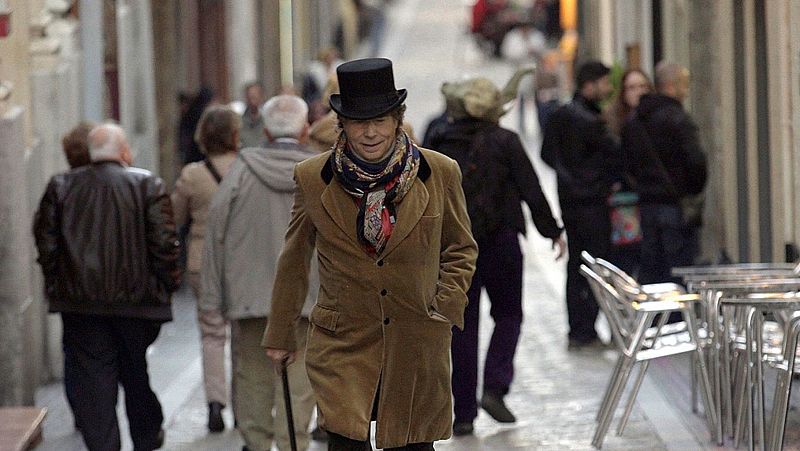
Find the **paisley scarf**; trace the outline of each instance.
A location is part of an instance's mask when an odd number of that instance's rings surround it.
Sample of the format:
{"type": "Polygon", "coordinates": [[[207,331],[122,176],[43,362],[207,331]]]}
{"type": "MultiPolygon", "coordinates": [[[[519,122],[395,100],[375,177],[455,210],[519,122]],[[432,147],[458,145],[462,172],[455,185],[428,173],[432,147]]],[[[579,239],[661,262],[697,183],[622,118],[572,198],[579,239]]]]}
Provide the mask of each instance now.
{"type": "Polygon", "coordinates": [[[345,191],[354,197],[358,206],[357,228],[356,232],[359,240],[371,255],[380,255],[384,249],[396,222],[396,206],[410,190],[417,177],[420,163],[419,149],[412,143],[405,132],[401,131],[394,142],[391,156],[380,164],[370,164],[357,158],[348,147],[346,134],[342,131],[333,147],[330,162],[333,172],[345,191]]]}

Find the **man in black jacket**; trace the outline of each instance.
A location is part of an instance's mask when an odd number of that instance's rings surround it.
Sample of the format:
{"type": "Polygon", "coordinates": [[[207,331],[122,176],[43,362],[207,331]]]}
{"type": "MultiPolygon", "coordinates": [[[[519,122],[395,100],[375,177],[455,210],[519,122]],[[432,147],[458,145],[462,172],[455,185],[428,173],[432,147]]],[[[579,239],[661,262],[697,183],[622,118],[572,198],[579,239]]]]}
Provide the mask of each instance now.
{"type": "Polygon", "coordinates": [[[486,79],[479,78],[463,82],[466,89],[462,102],[467,116],[454,118],[453,112],[448,110],[451,119],[430,140],[430,146],[458,161],[463,176],[462,182],[474,237],[480,250],[468,297],[463,331],[453,328],[452,349],[453,375],[452,380],[455,416],[453,430],[454,436],[473,433],[473,420],[477,415],[478,335],[480,310],[479,303],[481,292],[485,288],[491,302],[490,314],[495,324],[484,365],[481,407],[500,423],[512,423],[515,418],[503,401],[513,379],[513,360],[521,329],[523,260],[518,235],[527,233],[521,205],[522,200],[529,206],[534,224],[541,235],[552,240],[558,259],[565,253],[566,244],[541,188],[538,178],[517,134],[498,125],[499,113],[503,106],[492,103],[501,97],[499,89],[486,79]]]}
{"type": "Polygon", "coordinates": [[[585,250],[596,257],[606,257],[610,249],[611,226],[607,201],[613,183],[618,180],[619,166],[618,150],[601,115],[599,103],[610,95],[612,89],[609,79],[610,69],[598,61],[589,61],[578,68],[576,79],[577,90],[572,101],[561,107],[552,114],[545,127],[541,155],[543,160],[556,170],[560,205],[569,247],[569,256],[567,267],[566,299],[569,324],[569,349],[577,349],[601,345],[594,326],[599,310],[587,281],[579,274],[581,252],[585,250]]]}
{"type": "Polygon", "coordinates": [[[63,345],[75,391],[74,413],[85,442],[90,450],[120,450],[120,434],[116,416],[118,384],[124,388],[131,435],[135,450],[152,450],[162,447],[164,438],[162,408],[150,386],[147,369],[146,350],[157,338],[162,323],[171,320],[170,295],[179,285],[178,246],[169,197],[161,180],[144,170],[129,168],[132,158],[123,130],[116,125],[104,124],[93,129],[89,135],[91,164],[53,177],[47,187],[34,220],[34,230],[50,311],[61,313],[63,325],[63,345]]]}
{"type": "Polygon", "coordinates": [[[662,62],[656,66],[655,76],[656,94],[647,94],[642,97],[633,117],[622,129],[622,149],[627,167],[640,198],[641,224],[643,234],[640,281],[644,283],[675,281],[671,276],[671,267],[691,265],[699,252],[700,207],[697,200],[705,185],[707,177],[707,161],[699,142],[697,126],[683,108],[682,103],[688,94],[689,74],[687,69],[677,64],[662,62]]]}

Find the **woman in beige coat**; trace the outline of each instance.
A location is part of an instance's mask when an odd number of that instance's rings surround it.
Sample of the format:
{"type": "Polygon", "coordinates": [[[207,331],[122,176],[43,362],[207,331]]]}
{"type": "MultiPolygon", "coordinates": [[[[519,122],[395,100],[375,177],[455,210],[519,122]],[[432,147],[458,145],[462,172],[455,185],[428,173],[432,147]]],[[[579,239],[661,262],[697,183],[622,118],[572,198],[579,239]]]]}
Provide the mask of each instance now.
{"type": "Polygon", "coordinates": [[[457,163],[441,154],[415,146],[401,128],[406,90],[395,90],[390,60],[368,59],[349,62],[337,67],[342,94],[331,96],[331,105],[340,117],[342,132],[332,150],[300,163],[294,171],[298,189],[272,296],[272,308],[264,343],[275,364],[292,361],[295,345],[294,328],[308,288],[308,271],[313,248],[317,248],[321,290],[310,316],[311,327],[306,350],[306,367],[318,403],[321,427],[330,432],[329,450],[369,449],[370,420],[376,420],[377,447],[388,449],[430,450],[434,441],[448,438],[453,430],[450,379],[450,346],[452,325],[462,328],[466,295],[475,265],[477,247],[472,237],[457,163]]]}
{"type": "MultiPolygon", "coordinates": [[[[195,297],[199,299],[203,249],[208,209],[212,198],[220,182],[236,159],[239,142],[240,117],[230,108],[215,104],[205,110],[199,122],[195,138],[200,148],[207,156],[204,161],[188,164],[183,168],[171,197],[177,227],[191,221],[188,239],[186,272],[188,281],[195,297]]],[[[224,428],[221,412],[228,400],[224,361],[224,350],[227,334],[227,324],[220,311],[198,310],[198,321],[201,333],[204,383],[209,409],[208,427],[211,432],[221,432],[224,428]]]]}

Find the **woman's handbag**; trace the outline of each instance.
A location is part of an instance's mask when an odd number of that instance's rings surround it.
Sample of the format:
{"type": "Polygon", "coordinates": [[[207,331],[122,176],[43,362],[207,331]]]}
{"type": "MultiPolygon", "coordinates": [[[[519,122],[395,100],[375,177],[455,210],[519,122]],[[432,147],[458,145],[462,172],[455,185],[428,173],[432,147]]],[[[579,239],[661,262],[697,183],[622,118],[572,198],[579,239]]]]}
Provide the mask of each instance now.
{"type": "Polygon", "coordinates": [[[638,201],[638,195],[634,192],[621,191],[613,193],[609,198],[608,201],[612,229],[611,238],[611,243],[616,246],[622,246],[637,243],[642,240],[641,223],[640,213],[638,201]]]}

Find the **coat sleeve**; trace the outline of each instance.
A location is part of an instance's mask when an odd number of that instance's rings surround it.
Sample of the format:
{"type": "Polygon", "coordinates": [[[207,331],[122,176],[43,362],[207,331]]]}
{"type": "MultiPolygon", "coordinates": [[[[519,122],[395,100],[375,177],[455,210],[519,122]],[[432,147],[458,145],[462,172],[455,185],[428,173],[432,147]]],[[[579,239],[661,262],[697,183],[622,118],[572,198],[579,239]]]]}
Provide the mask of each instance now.
{"type": "Polygon", "coordinates": [[[175,291],[180,286],[182,273],[178,263],[179,251],[179,244],[177,237],[170,198],[167,193],[163,183],[160,179],[153,177],[148,180],[149,185],[146,215],[146,240],[152,269],[159,281],[171,292],[175,291]]]}
{"type": "Polygon", "coordinates": [[[188,222],[189,218],[189,201],[190,195],[189,182],[187,172],[187,167],[184,167],[177,181],[173,192],[170,197],[172,203],[174,219],[177,227],[180,227],[188,222]]]}
{"type": "Polygon", "coordinates": [[[284,247],[279,258],[273,290],[268,324],[262,342],[262,346],[292,351],[296,350],[295,328],[308,292],[311,260],[315,247],[316,229],[306,209],[303,187],[296,167],[295,172],[296,190],[289,226],[286,233],[284,247]]]}
{"type": "Polygon", "coordinates": [[[50,180],[41,200],[39,207],[34,217],[33,229],[38,255],[37,261],[41,266],[45,282],[45,287],[48,297],[51,297],[58,269],[57,257],[61,250],[59,245],[60,221],[57,204],[57,182],[55,177],[50,180]]]}
{"type": "Polygon", "coordinates": [[[707,180],[707,164],[706,157],[699,140],[698,128],[692,119],[685,112],[680,116],[682,119],[676,128],[677,139],[684,154],[683,161],[685,165],[686,177],[686,190],[688,194],[695,195],[703,191],[707,180]]]}
{"type": "Polygon", "coordinates": [[[463,330],[464,324],[464,312],[467,302],[466,293],[470,286],[475,269],[478,252],[478,247],[472,236],[470,219],[467,212],[465,198],[462,187],[460,170],[456,162],[452,161],[445,200],[442,229],[439,276],[436,295],[434,301],[434,308],[451,321],[454,325],[463,330]]]}
{"type": "Polygon", "coordinates": [[[213,196],[207,215],[201,274],[201,293],[198,306],[200,310],[224,312],[228,309],[224,293],[225,255],[224,250],[231,210],[237,195],[238,170],[235,166],[225,177],[213,196]]]}
{"type": "Polygon", "coordinates": [[[541,235],[547,238],[556,239],[561,233],[561,229],[554,218],[549,204],[541,188],[538,177],[526,153],[518,136],[514,133],[507,144],[505,154],[510,170],[511,176],[517,190],[530,209],[534,224],[541,235]]]}

